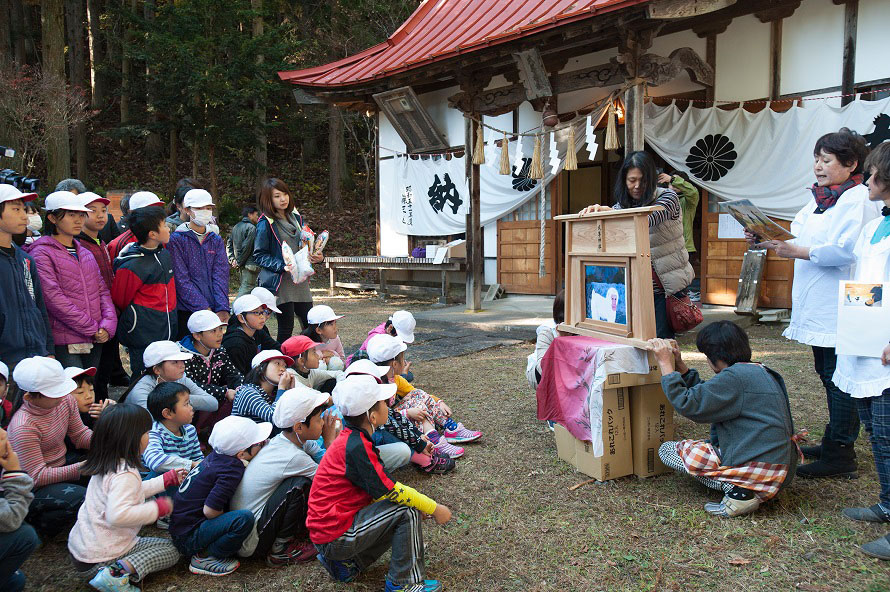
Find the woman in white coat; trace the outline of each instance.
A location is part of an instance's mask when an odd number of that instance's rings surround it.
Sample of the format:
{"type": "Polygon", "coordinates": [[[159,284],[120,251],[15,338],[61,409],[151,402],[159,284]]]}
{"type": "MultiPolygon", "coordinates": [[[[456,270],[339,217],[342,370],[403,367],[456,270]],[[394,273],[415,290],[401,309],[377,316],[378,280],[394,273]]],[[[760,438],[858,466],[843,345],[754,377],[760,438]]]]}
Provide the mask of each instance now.
{"type": "MultiPolygon", "coordinates": [[[[868,507],[843,509],[844,516],[854,520],[877,523],[890,523],[890,344],[890,326],[874,326],[875,335],[883,335],[883,351],[875,350],[873,357],[839,355],[833,380],[839,388],[849,393],[856,402],[861,420],[870,438],[881,489],[878,504],[868,507]]],[[[890,142],[878,146],[866,160],[865,170],[870,172],[869,199],[875,202],[883,202],[882,216],[868,223],[863,230],[854,251],[856,257],[853,278],[856,282],[883,283],[890,281],[890,142]]],[[[866,554],[890,561],[890,533],[860,547],[866,554]]]]}
{"type": "Polygon", "coordinates": [[[772,250],[779,256],[795,259],[792,299],[792,319],[783,336],[812,347],[816,370],[826,390],[829,415],[821,445],[802,448],[806,457],[819,459],[812,463],[797,466],[797,474],[803,477],[858,477],[854,446],[860,427],[855,402],[832,381],[837,359],[835,351],[837,316],[838,280],[850,279],[854,247],[864,225],[879,215],[879,208],[868,200],[868,189],[863,183],[862,173],[867,151],[863,137],[843,127],[840,131],[823,135],[814,147],[814,170],[816,182],[811,189],[813,196],[791,223],[791,232],[796,238],[789,241],[767,241],[756,246],[772,250]]]}

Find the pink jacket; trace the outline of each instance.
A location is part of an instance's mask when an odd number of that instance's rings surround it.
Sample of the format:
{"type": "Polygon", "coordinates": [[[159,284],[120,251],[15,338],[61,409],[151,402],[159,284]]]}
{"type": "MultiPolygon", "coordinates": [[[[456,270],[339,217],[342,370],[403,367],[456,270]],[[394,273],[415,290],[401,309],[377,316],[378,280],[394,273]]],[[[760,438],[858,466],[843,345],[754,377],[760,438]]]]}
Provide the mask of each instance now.
{"type": "Polygon", "coordinates": [[[43,236],[25,248],[35,261],[43,289],[45,303],[50,320],[55,344],[92,343],[94,334],[102,327],[112,336],[116,333],[117,315],[108,287],[102,277],[98,264],[92,254],[75,239],[74,243],[78,257],[74,258],[60,242],[49,236],[43,236]]]}

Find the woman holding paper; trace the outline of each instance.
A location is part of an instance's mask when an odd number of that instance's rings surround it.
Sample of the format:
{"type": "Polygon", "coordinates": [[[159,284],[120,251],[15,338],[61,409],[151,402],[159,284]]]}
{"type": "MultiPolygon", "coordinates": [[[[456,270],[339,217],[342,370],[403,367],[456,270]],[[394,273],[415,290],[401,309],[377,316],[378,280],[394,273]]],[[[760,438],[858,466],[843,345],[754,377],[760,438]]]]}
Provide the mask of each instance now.
{"type": "Polygon", "coordinates": [[[621,209],[659,205],[665,209],[650,213],[648,217],[654,288],[654,303],[657,338],[668,339],[675,337],[667,313],[667,297],[684,292],[696,276],[690,264],[684,236],[680,202],[677,193],[671,188],[658,187],[656,166],[652,156],[639,150],[628,155],[623,164],[614,188],[615,205],[611,208],[603,205],[593,205],[581,210],[581,214],[612,209],[621,209]]]}
{"type": "MultiPolygon", "coordinates": [[[[820,137],[814,148],[814,173],[817,181],[810,189],[812,197],[796,216],[791,225],[791,233],[797,238],[787,241],[771,240],[755,245],[774,251],[778,256],[795,259],[791,321],[783,336],[812,347],[816,370],[826,390],[829,416],[821,445],[803,447],[804,456],[819,460],[797,467],[797,474],[803,477],[857,477],[857,466],[854,446],[860,427],[855,402],[832,381],[837,361],[835,349],[837,328],[838,282],[850,278],[854,254],[853,250],[863,226],[878,215],[878,208],[868,200],[868,190],[863,183],[863,167],[867,152],[863,138],[846,128],[820,137]]],[[[746,233],[750,245],[756,239],[746,233]]]]}

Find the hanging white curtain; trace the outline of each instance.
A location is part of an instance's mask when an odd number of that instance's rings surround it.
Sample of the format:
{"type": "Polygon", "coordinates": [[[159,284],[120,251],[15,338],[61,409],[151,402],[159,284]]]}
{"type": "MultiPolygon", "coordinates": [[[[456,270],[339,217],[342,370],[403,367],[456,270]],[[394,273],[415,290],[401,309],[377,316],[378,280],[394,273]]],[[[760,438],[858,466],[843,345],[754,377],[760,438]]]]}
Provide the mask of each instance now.
{"type": "Polygon", "coordinates": [[[813,148],[821,135],[846,127],[863,134],[872,146],[890,138],[890,98],[877,101],[856,100],[843,107],[835,107],[822,100],[804,102],[804,107],[794,106],[786,112],[779,113],[767,108],[753,114],[743,109],[698,108],[691,106],[682,112],[674,105],[658,106],[650,102],[645,107],[645,137],[647,144],[675,169],[688,172],[693,183],[726,200],[748,199],[767,214],[790,221],[812,196],[808,188],[815,182],[813,171],[813,148]]]}

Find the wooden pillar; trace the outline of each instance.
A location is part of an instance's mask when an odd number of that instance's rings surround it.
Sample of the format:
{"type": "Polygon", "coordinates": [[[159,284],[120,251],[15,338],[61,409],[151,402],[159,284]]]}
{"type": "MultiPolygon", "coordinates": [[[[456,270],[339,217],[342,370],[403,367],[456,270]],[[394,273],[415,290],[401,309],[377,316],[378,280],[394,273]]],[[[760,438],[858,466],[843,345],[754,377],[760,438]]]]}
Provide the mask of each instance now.
{"type": "Polygon", "coordinates": [[[637,83],[625,92],[625,141],[626,153],[644,150],[645,143],[643,127],[644,119],[644,108],[645,83],[637,83]]]}
{"type": "Polygon", "coordinates": [[[466,136],[465,149],[465,154],[470,191],[470,210],[466,218],[467,261],[466,268],[466,306],[468,311],[477,312],[482,310],[482,296],[481,292],[484,279],[482,243],[482,231],[480,214],[481,190],[480,165],[472,164],[473,145],[478,132],[479,124],[475,119],[469,119],[465,129],[466,136]]]}
{"type": "MultiPolygon", "coordinates": [[[[858,17],[858,0],[848,0],[845,4],[845,18],[844,41],[843,66],[841,92],[845,95],[852,95],[855,91],[855,76],[856,44],[858,17]]],[[[854,100],[855,96],[844,96],[841,101],[842,105],[846,105],[854,100]]]]}
{"type": "Polygon", "coordinates": [[[717,36],[715,33],[707,34],[706,41],[706,54],[705,58],[706,62],[714,71],[714,83],[706,88],[706,98],[708,101],[712,101],[716,98],[715,94],[717,70],[716,66],[717,44],[717,36]]]}
{"type": "Polygon", "coordinates": [[[769,98],[774,101],[781,96],[781,66],[782,44],[783,19],[776,19],[770,22],[770,87],[769,98]]]}

